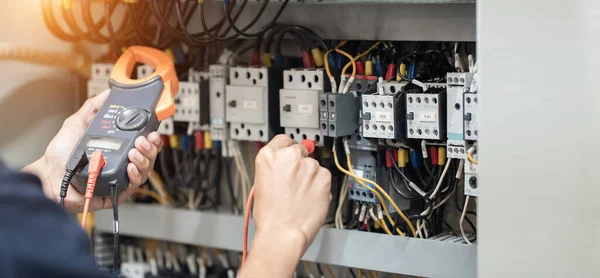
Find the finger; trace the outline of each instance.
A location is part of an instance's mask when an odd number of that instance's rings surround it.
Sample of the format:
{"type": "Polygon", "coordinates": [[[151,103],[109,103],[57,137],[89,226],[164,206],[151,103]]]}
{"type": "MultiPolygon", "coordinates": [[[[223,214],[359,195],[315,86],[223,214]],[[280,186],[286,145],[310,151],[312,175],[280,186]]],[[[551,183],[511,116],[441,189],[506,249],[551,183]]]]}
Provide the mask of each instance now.
{"type": "MultiPolygon", "coordinates": [[[[141,182],[144,182],[147,176],[148,171],[150,168],[150,161],[138,151],[138,149],[133,148],[135,149],[130,150],[128,154],[128,157],[130,161],[136,168],[139,172],[142,177],[141,182]]],[[[134,184],[139,185],[139,182],[134,184]]]]}
{"type": "Polygon", "coordinates": [[[148,135],[148,141],[149,141],[156,146],[157,150],[157,152],[161,153],[163,146],[163,142],[159,133],[157,132],[153,132],[148,135]]]}
{"type": "MultiPolygon", "coordinates": [[[[148,170],[153,168],[154,164],[154,162],[156,159],[158,151],[156,146],[152,143],[149,142],[147,138],[141,136],[136,139],[135,144],[135,149],[137,149],[145,158],[149,160],[149,165],[148,170]]],[[[145,169],[139,169],[143,172],[142,173],[146,174],[148,173],[143,170],[145,169]]]]}
{"type": "Polygon", "coordinates": [[[297,143],[296,142],[288,136],[286,135],[281,134],[276,136],[264,147],[267,147],[273,150],[277,150],[288,147],[297,143]]]}
{"type": "Polygon", "coordinates": [[[301,158],[305,158],[309,156],[307,149],[302,145],[295,142],[293,142],[295,143],[287,148],[289,148],[293,149],[297,152],[299,153],[301,158]]]}
{"type": "Polygon", "coordinates": [[[130,183],[135,186],[140,185],[144,182],[142,173],[140,171],[137,166],[132,163],[129,163],[127,167],[127,171],[130,183]]]}

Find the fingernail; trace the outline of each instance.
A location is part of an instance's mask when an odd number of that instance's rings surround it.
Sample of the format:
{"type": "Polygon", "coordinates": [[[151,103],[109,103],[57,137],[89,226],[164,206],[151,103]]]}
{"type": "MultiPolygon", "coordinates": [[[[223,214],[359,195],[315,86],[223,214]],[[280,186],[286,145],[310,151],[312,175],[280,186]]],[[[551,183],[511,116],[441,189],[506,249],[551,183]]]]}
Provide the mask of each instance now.
{"type": "Polygon", "coordinates": [[[136,175],[139,175],[139,171],[137,167],[134,165],[132,165],[131,168],[131,172],[136,175]]]}
{"type": "Polygon", "coordinates": [[[139,162],[143,162],[144,160],[144,158],[141,153],[140,153],[136,151],[134,154],[134,159],[138,161],[139,162]]]}
{"type": "Polygon", "coordinates": [[[151,147],[149,142],[146,140],[142,140],[141,147],[145,150],[147,151],[150,150],[150,146],[151,147]]]}

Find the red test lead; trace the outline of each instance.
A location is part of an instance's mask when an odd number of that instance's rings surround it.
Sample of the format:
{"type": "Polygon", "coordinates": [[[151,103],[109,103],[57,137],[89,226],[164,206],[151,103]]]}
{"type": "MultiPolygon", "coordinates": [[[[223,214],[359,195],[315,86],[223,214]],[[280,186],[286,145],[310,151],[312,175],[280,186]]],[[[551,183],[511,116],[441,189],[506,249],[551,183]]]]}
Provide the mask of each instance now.
{"type": "Polygon", "coordinates": [[[104,157],[101,150],[97,150],[92,153],[88,166],[88,177],[86,185],[85,200],[82,218],[81,224],[82,228],[85,228],[87,219],[87,215],[96,184],[97,180],[102,168],[105,164],[104,157]]]}

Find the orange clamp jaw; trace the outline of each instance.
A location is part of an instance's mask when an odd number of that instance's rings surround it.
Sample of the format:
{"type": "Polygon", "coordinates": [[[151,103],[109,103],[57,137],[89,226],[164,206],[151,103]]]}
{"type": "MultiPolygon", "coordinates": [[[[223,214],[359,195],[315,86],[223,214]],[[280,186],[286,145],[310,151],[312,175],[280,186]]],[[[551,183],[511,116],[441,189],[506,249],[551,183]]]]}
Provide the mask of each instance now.
{"type": "Polygon", "coordinates": [[[141,84],[151,80],[158,76],[162,79],[164,86],[162,93],[157,103],[155,111],[158,121],[161,121],[174,115],[176,110],[174,101],[174,97],[178,91],[178,79],[176,74],[174,65],[171,59],[168,55],[161,51],[153,48],[141,46],[131,46],[122,55],[116,63],[111,74],[111,79],[118,83],[126,85],[132,85],[141,84]],[[153,74],[145,78],[135,80],[131,78],[131,74],[137,62],[148,65],[155,69],[153,74]]]}

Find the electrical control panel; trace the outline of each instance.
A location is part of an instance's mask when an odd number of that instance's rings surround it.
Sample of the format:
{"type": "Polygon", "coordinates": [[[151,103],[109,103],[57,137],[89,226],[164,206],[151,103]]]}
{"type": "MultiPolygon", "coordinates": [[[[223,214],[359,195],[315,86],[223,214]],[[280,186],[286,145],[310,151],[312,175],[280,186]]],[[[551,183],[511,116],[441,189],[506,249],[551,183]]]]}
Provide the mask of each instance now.
{"type": "MultiPolygon", "coordinates": [[[[351,157],[351,161],[354,172],[357,176],[378,182],[376,171],[376,159],[371,152],[365,151],[355,151],[351,157]]],[[[363,202],[375,203],[379,203],[379,201],[371,191],[360,184],[353,178],[349,176],[348,181],[348,196],[350,200],[355,200],[363,202]]],[[[368,187],[373,185],[365,183],[368,187]]]]}
{"type": "Polygon", "coordinates": [[[479,131],[478,133],[479,119],[478,107],[479,101],[477,93],[465,93],[464,96],[464,139],[471,141],[477,141],[478,139],[479,131]]]}
{"type": "Polygon", "coordinates": [[[410,93],[406,94],[406,112],[407,134],[407,138],[414,139],[443,140],[446,136],[446,90],[443,88],[429,88],[425,93],[410,93]]]}
{"type": "Polygon", "coordinates": [[[281,88],[282,72],[278,69],[259,67],[231,67],[229,72],[230,80],[230,85],[226,85],[226,121],[230,123],[230,139],[265,142],[268,142],[273,135],[281,132],[279,114],[279,99],[278,92],[281,88]]]}
{"type": "Polygon", "coordinates": [[[345,94],[333,93],[320,93],[319,100],[320,126],[321,132],[324,136],[337,137],[352,135],[359,129],[359,121],[360,97],[354,92],[350,92],[345,94]]]}
{"type": "Polygon", "coordinates": [[[298,142],[307,139],[317,142],[317,146],[323,146],[322,134],[319,125],[319,95],[323,93],[324,87],[324,71],[321,69],[301,69],[297,70],[287,70],[283,72],[284,84],[284,88],[280,90],[280,118],[281,126],[285,128],[285,133],[298,142]]]}
{"type": "Polygon", "coordinates": [[[465,119],[464,117],[466,108],[464,100],[464,94],[469,91],[469,87],[473,78],[473,73],[447,73],[447,137],[448,149],[447,156],[451,158],[466,159],[465,132],[465,119]]]}
{"type": "Polygon", "coordinates": [[[87,97],[91,98],[103,92],[104,91],[109,89],[109,82],[112,70],[115,64],[101,64],[97,63],[92,65],[91,74],[91,78],[87,84],[87,97]]]}

